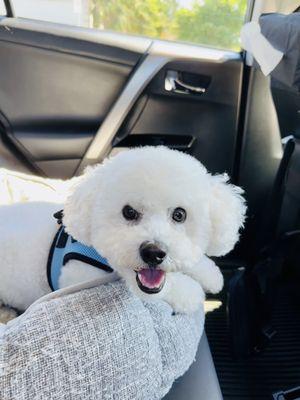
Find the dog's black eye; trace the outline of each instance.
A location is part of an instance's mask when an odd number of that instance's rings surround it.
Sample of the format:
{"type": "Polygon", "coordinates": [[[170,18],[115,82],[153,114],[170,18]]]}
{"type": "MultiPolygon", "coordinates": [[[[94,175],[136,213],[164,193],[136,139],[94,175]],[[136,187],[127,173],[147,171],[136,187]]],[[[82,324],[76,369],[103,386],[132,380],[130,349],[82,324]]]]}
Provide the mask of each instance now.
{"type": "Polygon", "coordinates": [[[172,218],[175,222],[182,223],[186,220],[186,212],[183,208],[179,207],[178,207],[174,209],[172,216],[172,218]]]}
{"type": "Polygon", "coordinates": [[[138,211],[135,210],[135,209],[128,205],[125,205],[122,210],[122,213],[125,219],[130,221],[134,221],[139,219],[140,215],[138,211]]]}

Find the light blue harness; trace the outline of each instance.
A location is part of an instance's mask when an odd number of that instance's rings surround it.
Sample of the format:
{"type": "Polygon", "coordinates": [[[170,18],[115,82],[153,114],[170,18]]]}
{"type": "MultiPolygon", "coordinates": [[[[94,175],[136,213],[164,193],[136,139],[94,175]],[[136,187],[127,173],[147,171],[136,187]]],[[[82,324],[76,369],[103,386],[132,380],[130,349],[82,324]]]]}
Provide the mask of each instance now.
{"type": "Polygon", "coordinates": [[[58,283],[62,268],[68,261],[73,259],[81,261],[110,273],[114,271],[109,265],[108,261],[103,257],[93,248],[85,245],[72,238],[65,230],[65,228],[62,224],[62,210],[53,215],[58,220],[58,224],[61,225],[53,241],[48,258],[47,269],[47,275],[50,288],[54,291],[59,289],[58,283]]]}

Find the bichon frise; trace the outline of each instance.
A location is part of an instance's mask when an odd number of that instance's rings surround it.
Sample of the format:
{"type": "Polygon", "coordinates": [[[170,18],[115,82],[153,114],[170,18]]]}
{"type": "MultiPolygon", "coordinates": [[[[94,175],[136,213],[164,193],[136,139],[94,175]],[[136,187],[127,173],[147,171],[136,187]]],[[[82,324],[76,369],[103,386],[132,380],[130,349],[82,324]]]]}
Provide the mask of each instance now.
{"type": "MultiPolygon", "coordinates": [[[[189,155],[162,147],[144,147],[123,152],[88,170],[83,178],[77,182],[64,204],[59,207],[57,203],[35,202],[0,207],[0,255],[1,259],[0,276],[0,299],[7,304],[23,310],[41,296],[50,292],[46,268],[50,249],[58,229],[57,221],[52,217],[61,207],[63,211],[62,223],[66,232],[79,242],[92,247],[105,258],[113,269],[112,279],[122,277],[133,292],[146,300],[162,299],[169,303],[175,311],[188,313],[194,311],[204,299],[204,291],[215,293],[222,289],[223,279],[219,268],[207,257],[225,255],[233,248],[239,237],[239,229],[243,224],[246,210],[241,189],[228,183],[227,175],[211,175],[199,161],[189,155]]],[[[101,277],[107,272],[77,259],[73,259],[63,264],[57,278],[59,288],[101,277]]]]}

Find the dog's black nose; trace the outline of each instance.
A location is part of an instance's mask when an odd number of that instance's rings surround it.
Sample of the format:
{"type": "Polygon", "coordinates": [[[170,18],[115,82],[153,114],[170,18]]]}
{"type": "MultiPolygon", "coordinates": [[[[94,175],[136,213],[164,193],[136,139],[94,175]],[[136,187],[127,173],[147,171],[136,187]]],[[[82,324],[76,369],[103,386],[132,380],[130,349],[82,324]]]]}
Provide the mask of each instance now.
{"type": "Polygon", "coordinates": [[[142,243],[139,250],[140,250],[140,255],[143,261],[150,267],[154,267],[157,265],[161,264],[166,256],[166,253],[157,246],[156,244],[148,242],[143,242],[145,243],[142,243]]]}

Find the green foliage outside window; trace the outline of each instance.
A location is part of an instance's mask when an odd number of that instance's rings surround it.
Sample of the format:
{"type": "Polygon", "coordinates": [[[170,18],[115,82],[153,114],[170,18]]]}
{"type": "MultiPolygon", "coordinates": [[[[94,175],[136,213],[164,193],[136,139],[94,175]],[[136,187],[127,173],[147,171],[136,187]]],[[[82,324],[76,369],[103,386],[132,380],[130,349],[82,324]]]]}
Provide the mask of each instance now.
{"type": "Polygon", "coordinates": [[[239,37],[246,10],[247,0],[130,0],[90,0],[90,10],[93,27],[97,28],[170,40],[184,41],[202,44],[210,46],[235,50],[240,50],[239,37]]]}

